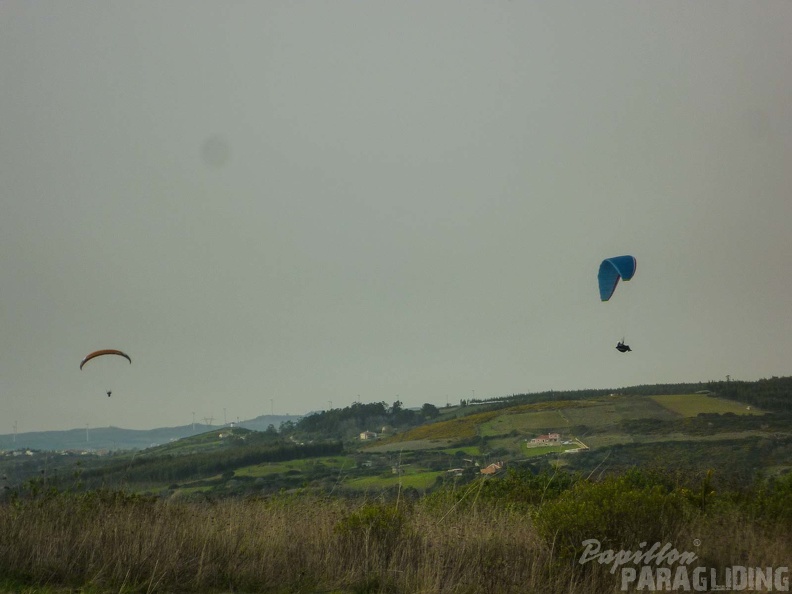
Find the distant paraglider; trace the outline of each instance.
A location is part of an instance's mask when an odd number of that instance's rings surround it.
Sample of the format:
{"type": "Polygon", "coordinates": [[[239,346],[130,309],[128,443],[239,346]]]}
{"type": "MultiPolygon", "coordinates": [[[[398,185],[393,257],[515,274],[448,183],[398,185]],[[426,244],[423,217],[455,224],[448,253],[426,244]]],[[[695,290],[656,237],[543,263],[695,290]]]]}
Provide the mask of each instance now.
{"type": "MultiPolygon", "coordinates": [[[[89,361],[95,358],[106,355],[113,355],[120,356],[127,359],[131,365],[132,361],[130,356],[123,352],[119,350],[113,349],[102,349],[91,353],[84,357],[80,364],[80,370],[82,370],[84,365],[89,361]]],[[[108,389],[106,392],[107,397],[111,397],[112,390],[108,389]]]]}
{"type": "MultiPolygon", "coordinates": [[[[598,276],[598,282],[601,301],[605,302],[610,300],[614,293],[620,280],[628,281],[631,280],[635,273],[637,264],[636,259],[630,255],[624,255],[603,260],[600,265],[598,276]]],[[[624,338],[615,345],[618,351],[623,353],[632,351],[629,345],[624,343],[624,338]]]]}
{"type": "Polygon", "coordinates": [[[123,352],[119,350],[111,349],[104,349],[95,351],[89,354],[81,361],[80,366],[81,371],[83,366],[89,361],[97,357],[107,355],[116,355],[121,356],[127,359],[131,364],[132,362],[130,356],[123,352]]]}

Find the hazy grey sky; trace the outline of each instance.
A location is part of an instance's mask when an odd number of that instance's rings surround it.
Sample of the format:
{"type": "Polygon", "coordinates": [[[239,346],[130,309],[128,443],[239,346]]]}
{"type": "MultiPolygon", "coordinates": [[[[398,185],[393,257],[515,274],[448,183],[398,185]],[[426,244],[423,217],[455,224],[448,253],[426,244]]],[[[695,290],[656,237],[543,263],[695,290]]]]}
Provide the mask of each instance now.
{"type": "Polygon", "coordinates": [[[789,375],[792,349],[792,1],[632,2],[419,1],[389,2],[36,2],[5,0],[0,12],[0,433],[46,429],[112,425],[133,428],[183,424],[205,417],[236,419],[270,413],[297,413],[360,401],[402,400],[407,406],[545,390],[789,375]],[[638,258],[638,273],[606,304],[599,301],[595,274],[602,258],[624,254],[638,258]],[[81,357],[98,348],[125,349],[134,361],[94,361],[79,372],[81,357]],[[624,336],[635,352],[622,355],[612,347],[624,336]]]}

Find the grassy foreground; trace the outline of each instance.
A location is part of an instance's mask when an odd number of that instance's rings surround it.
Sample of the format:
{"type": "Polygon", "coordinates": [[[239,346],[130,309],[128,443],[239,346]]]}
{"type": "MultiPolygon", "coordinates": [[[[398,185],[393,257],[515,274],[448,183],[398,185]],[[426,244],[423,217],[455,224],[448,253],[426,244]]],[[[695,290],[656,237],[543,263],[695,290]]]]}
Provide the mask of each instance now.
{"type": "Polygon", "coordinates": [[[696,564],[714,569],[733,566],[780,567],[792,562],[792,480],[761,481],[747,489],[716,491],[709,475],[685,485],[669,476],[633,472],[596,481],[553,475],[511,474],[502,480],[478,480],[466,486],[409,500],[404,498],[356,500],[294,495],[264,499],[205,501],[166,500],[106,491],[81,493],[49,492],[20,496],[0,505],[0,587],[10,591],[72,588],[90,592],[318,592],[589,593],[621,591],[620,572],[610,573],[608,564],[579,563],[585,539],[599,539],[603,549],[639,550],[641,542],[657,542],[697,554],[696,564]]]}

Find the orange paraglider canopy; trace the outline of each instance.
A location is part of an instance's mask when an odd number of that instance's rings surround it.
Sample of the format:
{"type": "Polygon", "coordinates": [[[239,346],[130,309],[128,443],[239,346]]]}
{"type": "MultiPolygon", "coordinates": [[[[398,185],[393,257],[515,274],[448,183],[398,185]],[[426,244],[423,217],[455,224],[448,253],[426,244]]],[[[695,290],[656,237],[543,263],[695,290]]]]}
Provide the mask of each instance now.
{"type": "Polygon", "coordinates": [[[119,350],[113,349],[101,349],[93,352],[84,357],[80,364],[80,369],[82,369],[85,364],[92,359],[100,356],[109,355],[116,355],[121,356],[127,359],[131,363],[131,358],[125,353],[119,350]]]}

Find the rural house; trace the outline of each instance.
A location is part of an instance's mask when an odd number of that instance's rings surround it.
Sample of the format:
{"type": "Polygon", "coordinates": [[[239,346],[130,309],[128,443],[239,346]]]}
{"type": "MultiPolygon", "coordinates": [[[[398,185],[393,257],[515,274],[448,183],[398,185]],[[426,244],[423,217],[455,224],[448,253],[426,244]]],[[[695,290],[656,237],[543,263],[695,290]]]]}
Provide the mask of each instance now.
{"type": "Polygon", "coordinates": [[[560,440],[560,434],[556,433],[550,433],[545,435],[541,435],[535,438],[532,438],[530,442],[532,444],[557,444],[560,440]]]}
{"type": "Polygon", "coordinates": [[[377,433],[369,431],[365,431],[361,433],[360,434],[360,440],[367,440],[376,439],[377,437],[377,433]]]}
{"type": "Polygon", "coordinates": [[[481,469],[479,473],[489,475],[494,475],[498,471],[502,469],[504,464],[501,460],[500,462],[495,462],[490,464],[486,467],[481,469]]]}

